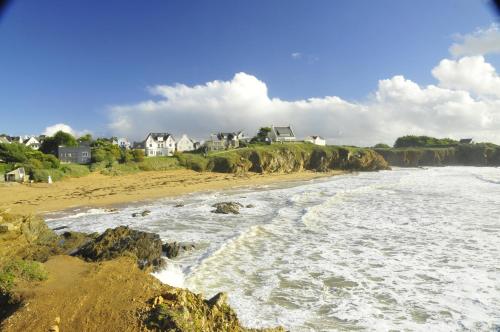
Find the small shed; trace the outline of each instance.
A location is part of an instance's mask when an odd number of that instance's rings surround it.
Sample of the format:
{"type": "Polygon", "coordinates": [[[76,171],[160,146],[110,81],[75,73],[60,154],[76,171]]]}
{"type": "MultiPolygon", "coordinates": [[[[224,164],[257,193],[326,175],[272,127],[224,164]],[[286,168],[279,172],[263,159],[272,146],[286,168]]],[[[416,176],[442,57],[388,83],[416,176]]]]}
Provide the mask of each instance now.
{"type": "Polygon", "coordinates": [[[26,174],[24,168],[21,167],[14,170],[5,174],[5,181],[14,182],[21,182],[25,181],[26,177],[26,174]]]}

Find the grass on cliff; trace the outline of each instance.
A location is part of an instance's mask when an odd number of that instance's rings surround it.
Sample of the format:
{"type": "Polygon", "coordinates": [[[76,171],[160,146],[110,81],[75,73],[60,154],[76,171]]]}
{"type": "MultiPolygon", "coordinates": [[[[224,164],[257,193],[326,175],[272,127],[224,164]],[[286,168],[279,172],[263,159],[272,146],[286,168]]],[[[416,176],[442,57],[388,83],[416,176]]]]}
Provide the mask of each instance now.
{"type": "Polygon", "coordinates": [[[162,171],[176,169],[180,167],[178,159],[173,157],[149,157],[140,162],[134,162],[132,161],[120,164],[115,162],[111,164],[102,163],[97,163],[92,165],[92,171],[99,171],[105,175],[113,175],[111,176],[119,175],[130,174],[142,171],[162,171]]]}
{"type": "Polygon", "coordinates": [[[2,268],[0,272],[0,293],[7,293],[15,286],[16,282],[20,280],[29,281],[41,281],[47,279],[48,274],[42,264],[38,262],[25,260],[15,259],[5,264],[2,268]]]}

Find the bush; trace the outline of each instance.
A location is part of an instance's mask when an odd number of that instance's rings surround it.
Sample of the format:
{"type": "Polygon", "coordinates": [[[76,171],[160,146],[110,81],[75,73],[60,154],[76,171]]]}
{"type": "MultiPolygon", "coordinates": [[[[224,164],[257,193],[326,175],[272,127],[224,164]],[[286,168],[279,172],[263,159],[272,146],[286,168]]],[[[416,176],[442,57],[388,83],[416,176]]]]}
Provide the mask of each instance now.
{"type": "Polygon", "coordinates": [[[381,148],[385,149],[390,148],[390,146],[384,143],[379,143],[373,146],[375,147],[372,148],[381,148]]]}
{"type": "Polygon", "coordinates": [[[173,157],[148,157],[150,158],[145,158],[143,162],[138,163],[139,169],[145,171],[158,171],[169,170],[179,168],[179,163],[177,159],[173,157]]]}
{"type": "Polygon", "coordinates": [[[175,156],[179,162],[180,165],[189,169],[191,169],[198,172],[202,172],[206,170],[208,166],[209,160],[202,155],[197,153],[190,153],[184,152],[186,153],[176,153],[175,156]]]}
{"type": "Polygon", "coordinates": [[[395,148],[410,147],[446,147],[458,145],[458,141],[447,138],[438,139],[433,137],[425,136],[420,136],[406,135],[408,136],[399,137],[396,141],[394,145],[395,148]]]}
{"type": "Polygon", "coordinates": [[[144,152],[144,150],[140,149],[136,149],[132,150],[132,155],[135,162],[140,162],[144,161],[145,157],[144,152]]]}
{"type": "Polygon", "coordinates": [[[27,281],[39,281],[47,279],[48,274],[42,264],[38,262],[25,260],[12,260],[3,266],[2,270],[0,272],[0,292],[5,293],[9,292],[15,284],[17,279],[21,279],[27,281]]]}
{"type": "Polygon", "coordinates": [[[88,175],[90,172],[89,167],[85,165],[73,164],[64,164],[60,169],[64,174],[65,176],[76,177],[80,177],[88,175]]]}

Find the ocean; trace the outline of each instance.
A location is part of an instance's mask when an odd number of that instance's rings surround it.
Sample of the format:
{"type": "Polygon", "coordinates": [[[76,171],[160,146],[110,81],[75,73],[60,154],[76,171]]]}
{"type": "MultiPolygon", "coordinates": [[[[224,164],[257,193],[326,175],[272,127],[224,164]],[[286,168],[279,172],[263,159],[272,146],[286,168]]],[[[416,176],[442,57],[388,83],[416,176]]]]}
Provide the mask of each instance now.
{"type": "Polygon", "coordinates": [[[167,268],[155,275],[161,280],[175,286],[184,287],[209,297],[221,291],[228,292],[230,305],[235,309],[242,323],[250,327],[284,326],[291,331],[500,331],[500,168],[456,167],[399,169],[369,173],[350,174],[308,181],[193,194],[121,207],[116,213],[101,209],[79,210],[47,217],[49,227],[67,226],[70,231],[98,232],[120,225],[127,225],[135,229],[158,233],[164,241],[194,242],[197,248],[169,261],[167,268]],[[243,207],[238,215],[211,214],[213,204],[221,201],[234,201],[255,207],[243,207]],[[147,217],[134,218],[131,213],[152,210],[147,217]]]}

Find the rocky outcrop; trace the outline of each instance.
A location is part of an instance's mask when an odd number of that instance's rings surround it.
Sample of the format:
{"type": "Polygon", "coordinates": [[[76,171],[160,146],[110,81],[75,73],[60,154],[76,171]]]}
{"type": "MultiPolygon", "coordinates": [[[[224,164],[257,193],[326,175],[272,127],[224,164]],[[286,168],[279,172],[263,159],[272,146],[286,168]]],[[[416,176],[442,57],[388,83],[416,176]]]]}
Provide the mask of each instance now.
{"type": "Polygon", "coordinates": [[[297,144],[278,144],[266,146],[259,146],[228,151],[210,158],[207,169],[210,171],[239,174],[243,174],[247,172],[266,173],[289,173],[307,170],[322,172],[336,169],[338,170],[371,171],[389,169],[389,166],[383,157],[373,150],[360,148],[331,146],[316,146],[309,144],[295,143],[297,144]]]}
{"type": "Polygon", "coordinates": [[[163,244],[162,249],[165,254],[168,258],[174,258],[178,256],[180,254],[195,249],[195,245],[191,243],[173,242],[170,242],[163,244]]]}
{"type": "Polygon", "coordinates": [[[211,205],[216,209],[212,211],[213,213],[226,214],[240,214],[239,209],[244,206],[240,203],[236,202],[222,202],[211,205]]]}
{"type": "Polygon", "coordinates": [[[143,211],[139,213],[139,212],[132,213],[132,217],[144,217],[150,214],[152,212],[149,210],[143,210],[143,211]]]}
{"type": "Polygon", "coordinates": [[[236,314],[227,303],[227,295],[224,293],[219,293],[209,300],[204,300],[201,295],[192,293],[181,289],[171,289],[152,299],[153,304],[152,308],[147,319],[147,327],[163,331],[199,331],[214,332],[218,331],[237,332],[263,331],[272,332],[284,332],[285,330],[281,327],[269,329],[255,330],[257,329],[247,329],[241,326],[236,314]]]}
{"type": "Polygon", "coordinates": [[[391,166],[406,167],[433,166],[455,166],[459,165],[468,166],[500,166],[500,147],[490,144],[461,144],[453,147],[435,148],[402,148],[380,149],[375,149],[391,166]]]}
{"type": "Polygon", "coordinates": [[[113,229],[108,229],[102,234],[93,240],[89,242],[75,252],[74,255],[81,257],[89,261],[102,261],[114,259],[121,256],[126,256],[133,255],[137,260],[138,266],[142,269],[146,269],[152,267],[156,269],[163,265],[162,254],[162,243],[158,234],[144,232],[131,229],[125,226],[120,226],[113,229]]]}

